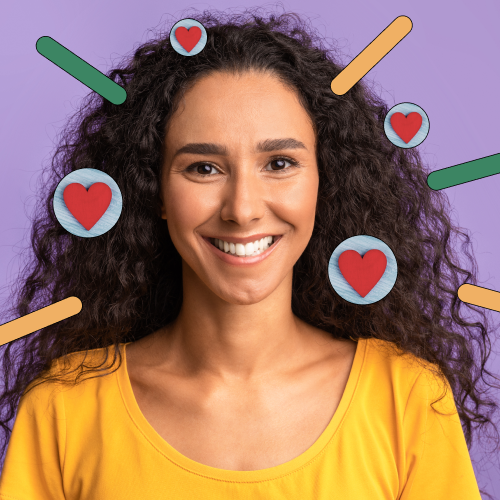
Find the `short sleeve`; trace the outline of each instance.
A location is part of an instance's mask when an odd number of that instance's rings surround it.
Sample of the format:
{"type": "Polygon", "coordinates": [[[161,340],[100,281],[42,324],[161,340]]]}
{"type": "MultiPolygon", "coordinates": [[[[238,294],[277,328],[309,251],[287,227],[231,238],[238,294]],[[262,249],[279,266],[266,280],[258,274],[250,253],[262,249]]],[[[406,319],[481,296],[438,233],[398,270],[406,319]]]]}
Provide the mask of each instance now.
{"type": "Polygon", "coordinates": [[[400,500],[441,500],[445,498],[456,500],[481,500],[480,494],[470,456],[450,385],[443,386],[440,380],[425,368],[417,378],[410,393],[404,416],[404,428],[406,471],[406,479],[400,500]],[[446,388],[446,393],[442,399],[431,407],[431,403],[440,398],[446,388]]]}
{"type": "Polygon", "coordinates": [[[63,395],[59,389],[60,385],[52,382],[44,382],[27,392],[21,397],[9,442],[0,480],[0,500],[65,500],[62,476],[64,460],[66,429],[63,395]]]}

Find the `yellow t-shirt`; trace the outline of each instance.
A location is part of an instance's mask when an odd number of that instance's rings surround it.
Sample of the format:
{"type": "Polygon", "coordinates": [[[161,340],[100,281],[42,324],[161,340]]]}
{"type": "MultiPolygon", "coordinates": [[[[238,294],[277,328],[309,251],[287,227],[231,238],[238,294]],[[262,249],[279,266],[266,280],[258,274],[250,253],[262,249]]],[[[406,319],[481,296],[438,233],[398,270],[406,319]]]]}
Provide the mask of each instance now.
{"type": "Polygon", "coordinates": [[[78,385],[58,390],[59,385],[48,383],[39,385],[21,399],[0,481],[0,498],[4,500],[84,500],[165,499],[180,500],[209,499],[288,500],[292,499],[341,500],[444,500],[480,500],[480,495],[459,418],[449,385],[446,397],[434,406],[443,413],[455,412],[452,416],[439,415],[429,406],[433,396],[442,394],[442,387],[427,368],[414,363],[414,357],[389,355],[386,342],[376,340],[359,340],[350,375],[339,406],[326,429],[307,451],[286,463],[268,469],[252,471],[222,470],[198,463],[182,455],[161,438],[139,410],[127,373],[125,359],[119,370],[103,377],[89,379],[78,385]]]}

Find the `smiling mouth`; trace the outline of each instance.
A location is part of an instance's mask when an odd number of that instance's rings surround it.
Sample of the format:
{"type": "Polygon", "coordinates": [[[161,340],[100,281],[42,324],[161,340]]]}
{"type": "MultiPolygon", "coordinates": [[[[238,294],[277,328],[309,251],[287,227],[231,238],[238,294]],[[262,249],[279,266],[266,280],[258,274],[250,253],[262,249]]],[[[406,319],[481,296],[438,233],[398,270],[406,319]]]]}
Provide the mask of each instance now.
{"type": "Polygon", "coordinates": [[[244,244],[227,242],[219,239],[213,238],[208,239],[211,244],[220,250],[227,254],[239,257],[250,257],[259,255],[271,247],[279,237],[271,236],[267,236],[256,241],[244,244]]]}

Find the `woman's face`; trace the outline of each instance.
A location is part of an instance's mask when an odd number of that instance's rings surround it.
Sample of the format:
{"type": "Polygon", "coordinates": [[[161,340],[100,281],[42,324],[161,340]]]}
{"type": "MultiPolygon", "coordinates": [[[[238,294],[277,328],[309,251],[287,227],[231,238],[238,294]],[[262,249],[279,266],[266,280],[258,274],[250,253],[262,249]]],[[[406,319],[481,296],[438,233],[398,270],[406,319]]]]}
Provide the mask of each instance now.
{"type": "Polygon", "coordinates": [[[284,86],[276,77],[262,73],[249,72],[242,75],[214,73],[199,80],[186,94],[168,127],[161,189],[162,215],[167,221],[171,238],[183,261],[184,279],[199,281],[225,301],[235,304],[251,304],[259,302],[271,294],[281,285],[291,287],[293,266],[306,248],[313,230],[319,180],[315,149],[315,133],[310,119],[295,93],[284,86]]]}

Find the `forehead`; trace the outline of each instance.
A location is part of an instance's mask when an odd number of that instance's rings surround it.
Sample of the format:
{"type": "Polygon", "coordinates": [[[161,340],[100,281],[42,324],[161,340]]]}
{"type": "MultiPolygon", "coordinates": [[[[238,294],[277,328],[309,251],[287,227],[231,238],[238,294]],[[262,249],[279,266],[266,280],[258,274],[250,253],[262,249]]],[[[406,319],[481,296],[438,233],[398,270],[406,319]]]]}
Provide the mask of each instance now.
{"type": "Polygon", "coordinates": [[[170,122],[166,138],[168,143],[175,144],[194,141],[213,140],[228,142],[256,142],[271,137],[295,137],[303,142],[314,143],[314,130],[310,117],[300,102],[297,92],[286,86],[273,74],[258,72],[248,72],[242,74],[214,73],[199,80],[186,92],[170,122]]]}

